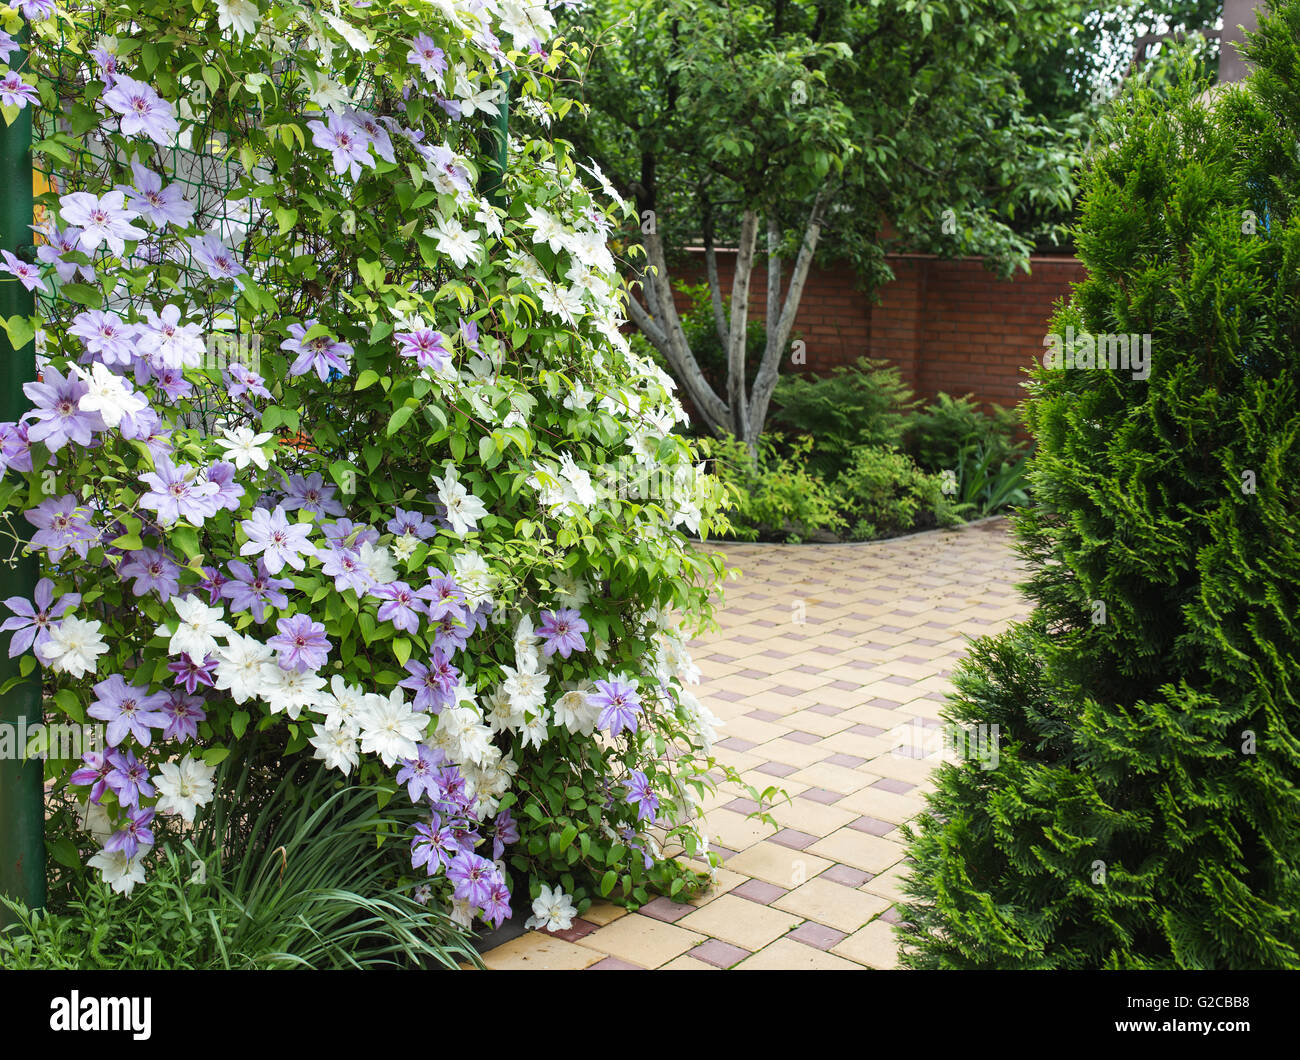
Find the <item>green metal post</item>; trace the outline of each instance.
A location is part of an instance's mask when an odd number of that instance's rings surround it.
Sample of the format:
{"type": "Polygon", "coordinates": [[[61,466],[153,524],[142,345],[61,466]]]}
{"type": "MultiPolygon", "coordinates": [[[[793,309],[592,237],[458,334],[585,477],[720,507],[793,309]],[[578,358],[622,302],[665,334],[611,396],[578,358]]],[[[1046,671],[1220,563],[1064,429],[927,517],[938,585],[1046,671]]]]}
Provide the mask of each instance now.
{"type": "MultiPolygon", "coordinates": [[[[29,678],[0,697],[0,723],[11,727],[15,757],[0,759],[0,892],[36,908],[44,906],[46,897],[43,782],[43,760],[21,758],[22,748],[16,747],[18,735],[41,721],[41,686],[39,667],[29,678]]],[[[32,124],[30,107],[22,109],[10,126],[0,121],[0,247],[26,260],[33,260],[32,232],[33,210],[32,124]]],[[[0,328],[0,422],[16,421],[29,407],[21,387],[35,378],[34,346],[31,340],[19,350],[12,347],[7,332],[0,328]]],[[[31,599],[38,574],[35,556],[18,558],[12,565],[0,557],[0,600],[17,595],[31,599]]],[[[7,276],[0,280],[0,313],[6,318],[32,315],[35,297],[15,278],[7,276]]],[[[19,659],[8,658],[9,637],[0,637],[0,685],[19,674],[19,659]]],[[[11,59],[11,69],[21,69],[26,57],[22,52],[11,59]]],[[[0,923],[10,922],[6,911],[0,909],[0,923]]],[[[25,29],[19,43],[26,45],[25,29]]]]}
{"type": "Polygon", "coordinates": [[[495,120],[483,129],[479,137],[481,155],[493,157],[493,165],[482,169],[479,181],[479,189],[492,205],[504,208],[504,175],[507,165],[508,122],[510,78],[509,71],[505,71],[503,92],[495,120]]]}

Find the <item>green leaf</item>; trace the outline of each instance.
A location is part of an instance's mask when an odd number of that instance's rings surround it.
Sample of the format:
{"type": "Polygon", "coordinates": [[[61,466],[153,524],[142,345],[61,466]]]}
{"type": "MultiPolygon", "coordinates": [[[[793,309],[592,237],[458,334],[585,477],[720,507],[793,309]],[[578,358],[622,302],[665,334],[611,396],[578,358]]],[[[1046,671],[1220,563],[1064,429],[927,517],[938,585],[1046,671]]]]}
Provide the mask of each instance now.
{"type": "Polygon", "coordinates": [[[413,406],[404,405],[393,413],[389,420],[387,427],[387,436],[390,437],[406,423],[411,417],[415,410],[413,406]]]}
{"type": "Polygon", "coordinates": [[[202,756],[203,760],[207,765],[214,766],[225,760],[230,753],[229,748],[221,747],[214,747],[204,751],[202,756]]]}
{"type": "Polygon", "coordinates": [[[242,738],[246,730],[250,717],[247,711],[239,710],[230,719],[231,730],[237,739],[242,738]]]}
{"type": "Polygon", "coordinates": [[[10,344],[13,350],[20,351],[34,338],[35,328],[30,318],[20,314],[16,314],[6,320],[0,316],[0,322],[8,333],[10,344]]]}
{"type": "Polygon", "coordinates": [[[406,638],[396,638],[393,642],[393,652],[400,666],[405,666],[410,657],[412,649],[412,645],[410,640],[406,638]]]}
{"type": "Polygon", "coordinates": [[[617,873],[613,870],[609,870],[602,877],[599,887],[599,892],[602,897],[607,897],[612,891],[617,881],[617,873]]]}
{"type": "Polygon", "coordinates": [[[372,369],[366,369],[360,373],[354,385],[354,390],[359,392],[364,390],[379,380],[380,376],[378,372],[372,369]]]}

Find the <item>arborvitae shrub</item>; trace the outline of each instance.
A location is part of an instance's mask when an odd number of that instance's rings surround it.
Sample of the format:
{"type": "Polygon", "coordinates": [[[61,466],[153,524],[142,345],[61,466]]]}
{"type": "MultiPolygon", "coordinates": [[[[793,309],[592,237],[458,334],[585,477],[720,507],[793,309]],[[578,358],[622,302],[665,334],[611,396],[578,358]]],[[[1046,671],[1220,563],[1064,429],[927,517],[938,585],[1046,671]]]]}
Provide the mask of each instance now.
{"type": "Polygon", "coordinates": [[[914,830],[905,962],[923,968],[1300,968],[1300,368],[1300,1],[1278,2],[1249,50],[1259,69],[1249,82],[1205,96],[1206,85],[1136,86],[1121,100],[1084,177],[1078,249],[1089,274],[1052,320],[1051,332],[1151,335],[1149,378],[1109,368],[1035,369],[1026,420],[1038,443],[1031,474],[1035,502],[1016,519],[1017,546],[1030,567],[1031,618],[975,645],[957,675],[949,716],[959,725],[998,725],[999,764],[986,770],[976,758],[940,768],[938,789],[914,830]]]}

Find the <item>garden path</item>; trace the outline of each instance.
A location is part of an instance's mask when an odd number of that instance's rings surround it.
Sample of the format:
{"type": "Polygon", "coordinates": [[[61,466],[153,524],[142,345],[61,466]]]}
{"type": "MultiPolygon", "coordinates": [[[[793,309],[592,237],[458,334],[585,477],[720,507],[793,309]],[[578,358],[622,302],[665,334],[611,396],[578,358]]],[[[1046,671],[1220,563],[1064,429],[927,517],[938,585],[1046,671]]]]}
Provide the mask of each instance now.
{"type": "Polygon", "coordinates": [[[953,529],[858,545],[726,545],[726,558],[742,575],[729,583],[719,631],[694,642],[691,650],[704,675],[696,694],[723,720],[715,755],[758,789],[776,784],[791,797],[772,810],[779,832],[746,816],[756,806],[724,788],[704,805],[711,844],[726,859],[712,890],[686,905],[658,898],[632,914],[609,903],[596,903],[571,929],[555,934],[531,931],[484,954],[489,968],[892,968],[897,964],[895,935],[904,849],[898,827],[918,813],[942,744],[939,716],[951,671],[971,636],[999,631],[1029,610],[1015,586],[1023,575],[1005,519],[995,519],[953,529]]]}

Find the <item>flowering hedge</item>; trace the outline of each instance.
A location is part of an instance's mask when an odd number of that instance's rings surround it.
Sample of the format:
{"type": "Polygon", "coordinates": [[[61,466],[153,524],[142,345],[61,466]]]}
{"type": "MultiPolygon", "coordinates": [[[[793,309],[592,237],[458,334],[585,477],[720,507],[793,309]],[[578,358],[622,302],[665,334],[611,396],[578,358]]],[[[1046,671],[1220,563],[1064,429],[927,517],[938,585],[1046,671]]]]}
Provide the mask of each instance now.
{"type": "Polygon", "coordinates": [[[5,278],[40,293],[37,316],[3,321],[16,348],[35,332],[40,380],[25,387],[32,410],[0,428],[0,504],[15,542],[29,523],[44,574],[34,600],[7,600],[24,676],[42,663],[50,718],[106,723],[107,747],[76,761],[48,760],[50,778],[89,807],[54,819],[53,854],[68,866],[86,860],[123,893],[144,877],[158,829],[189,820],[214,798],[213,767],[254,732],[282,732],[286,753],[309,749],[348,783],[376,783],[429,809],[411,842],[413,868],[464,924],[508,916],[508,862],[528,879],[537,921],[557,926],[598,893],[644,902],[651,885],[675,893],[700,883],[670,856],[705,852],[694,809],[709,782],[712,718],[686,687],[698,678],[684,642],[710,616],[721,560],[689,546],[680,528],[707,533],[720,526],[719,489],[673,426],[685,418],[666,375],[627,347],[616,268],[605,238],[624,210],[599,172],[546,135],[572,67],[547,8],[521,0],[378,0],[353,7],[259,0],[137,0],[76,5],[20,0],[0,35],[0,104],[35,108],[37,158],[51,173],[34,260],[5,256],[5,278]],[[490,199],[478,190],[507,73],[513,89],[509,168],[490,199]],[[625,488],[652,469],[663,490],[625,488]],[[99,851],[84,828],[87,817],[109,836],[99,851]]]}

